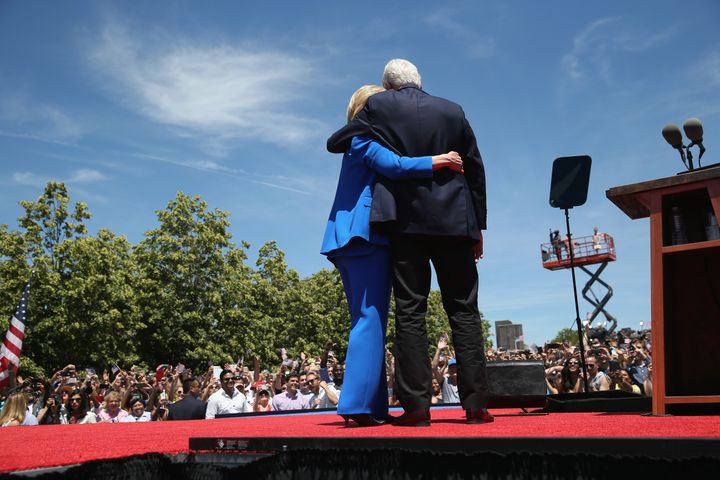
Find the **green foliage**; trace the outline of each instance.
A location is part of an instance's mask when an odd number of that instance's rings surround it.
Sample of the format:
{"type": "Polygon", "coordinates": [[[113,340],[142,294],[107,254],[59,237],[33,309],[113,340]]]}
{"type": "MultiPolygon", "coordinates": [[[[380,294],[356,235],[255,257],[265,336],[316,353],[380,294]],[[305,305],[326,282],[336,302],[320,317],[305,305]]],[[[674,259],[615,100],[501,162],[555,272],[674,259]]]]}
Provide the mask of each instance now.
{"type": "MultiPolygon", "coordinates": [[[[198,197],[190,197],[181,192],[157,213],[158,224],[135,246],[125,238],[102,228],[96,235],[88,235],[84,221],[92,216],[84,203],[73,204],[63,183],[49,182],[37,201],[21,201],[25,213],[19,220],[19,231],[0,224],[0,302],[6,314],[0,316],[0,327],[4,330],[28,278],[33,278],[20,374],[49,375],[70,363],[82,367],[108,368],[115,363],[127,369],[134,364],[152,368],[161,363],[181,363],[204,370],[210,360],[216,365],[244,358],[247,365],[256,354],[266,369],[279,365],[281,348],[286,348],[291,359],[301,354],[318,355],[327,341],[334,341],[336,356],[343,359],[351,323],[341,278],[335,269],[322,269],[305,279],[287,265],[284,253],[273,240],[259,247],[255,268],[246,265],[249,243],[233,244],[228,212],[210,208],[198,197]]],[[[439,292],[432,291],[428,303],[429,353],[433,353],[438,335],[450,331],[439,292]]],[[[389,325],[390,348],[394,331],[392,306],[389,325]]],[[[486,333],[490,331],[488,322],[483,320],[486,333]]]]}
{"type": "Polygon", "coordinates": [[[34,202],[24,201],[19,202],[25,210],[25,215],[19,219],[19,224],[25,231],[24,235],[28,252],[35,257],[43,255],[47,255],[54,270],[58,271],[62,269],[61,259],[56,248],[65,240],[85,234],[87,230],[83,221],[91,217],[86,205],[80,202],[75,204],[74,211],[70,213],[69,206],[70,201],[66,186],[62,183],[50,181],[46,186],[43,195],[34,202]]]}
{"type": "Polygon", "coordinates": [[[564,328],[557,333],[554,339],[551,340],[550,343],[562,343],[566,341],[571,345],[576,345],[578,342],[578,335],[577,330],[570,328],[564,328]]]}
{"type": "MultiPolygon", "coordinates": [[[[449,344],[452,348],[452,334],[447,315],[442,304],[442,298],[440,290],[431,290],[428,299],[426,322],[428,341],[428,351],[430,356],[434,355],[437,347],[437,343],[440,337],[443,333],[447,333],[449,338],[449,344]]],[[[392,349],[394,342],[395,325],[394,324],[394,314],[395,308],[394,299],[391,299],[388,332],[388,348],[392,349]]],[[[484,334],[484,345],[486,349],[492,347],[493,343],[489,337],[491,330],[490,324],[480,311],[481,320],[484,334]]]]}
{"type": "MultiPolygon", "coordinates": [[[[136,301],[141,323],[135,342],[141,357],[154,365],[170,360],[188,362],[193,365],[215,358],[224,361],[232,359],[222,350],[226,339],[230,342],[239,332],[231,332],[225,318],[227,306],[224,290],[227,274],[236,279],[229,270],[226,254],[236,248],[232,243],[229,231],[229,213],[218,210],[207,210],[207,204],[197,196],[192,198],[180,192],[173,201],[169,202],[166,209],[157,212],[159,227],[148,232],[135,250],[134,259],[138,266],[138,274],[135,284],[136,301]]],[[[242,259],[243,254],[233,253],[234,260],[242,259]]]]}

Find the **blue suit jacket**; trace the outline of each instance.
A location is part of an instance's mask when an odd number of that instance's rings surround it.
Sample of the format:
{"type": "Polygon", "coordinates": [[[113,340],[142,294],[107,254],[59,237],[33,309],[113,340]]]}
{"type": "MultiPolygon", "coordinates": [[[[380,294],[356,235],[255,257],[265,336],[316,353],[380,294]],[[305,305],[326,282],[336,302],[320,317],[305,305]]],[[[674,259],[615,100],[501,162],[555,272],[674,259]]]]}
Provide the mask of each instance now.
{"type": "Polygon", "coordinates": [[[370,213],[372,202],[372,190],[376,177],[376,173],[395,180],[414,178],[431,178],[433,174],[431,157],[404,157],[397,155],[369,137],[353,137],[349,149],[344,155],[335,198],[328,221],[321,250],[321,254],[330,254],[346,246],[354,238],[361,238],[372,244],[387,245],[389,240],[382,234],[370,229],[370,213]]]}

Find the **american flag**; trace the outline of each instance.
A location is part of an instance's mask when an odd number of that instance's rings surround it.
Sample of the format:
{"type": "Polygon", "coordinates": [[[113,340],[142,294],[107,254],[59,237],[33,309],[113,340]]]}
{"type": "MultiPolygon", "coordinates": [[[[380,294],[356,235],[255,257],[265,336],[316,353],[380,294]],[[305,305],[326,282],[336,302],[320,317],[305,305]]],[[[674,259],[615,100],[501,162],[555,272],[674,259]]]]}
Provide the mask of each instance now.
{"type": "Polygon", "coordinates": [[[26,315],[27,308],[30,290],[30,282],[28,282],[24,290],[15,312],[11,320],[4,340],[0,349],[0,388],[7,387],[9,383],[10,371],[11,368],[15,369],[15,374],[19,365],[22,346],[24,338],[26,315]]]}

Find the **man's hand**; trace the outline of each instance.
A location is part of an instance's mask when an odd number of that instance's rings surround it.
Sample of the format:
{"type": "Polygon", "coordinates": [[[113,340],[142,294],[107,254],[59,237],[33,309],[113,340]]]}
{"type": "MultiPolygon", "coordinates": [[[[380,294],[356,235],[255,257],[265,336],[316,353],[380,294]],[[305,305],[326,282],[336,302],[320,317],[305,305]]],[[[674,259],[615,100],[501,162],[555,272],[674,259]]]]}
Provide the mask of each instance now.
{"type": "Polygon", "coordinates": [[[481,230],[480,232],[480,239],[474,246],[474,252],[475,262],[478,263],[479,259],[483,258],[483,235],[481,230]]]}

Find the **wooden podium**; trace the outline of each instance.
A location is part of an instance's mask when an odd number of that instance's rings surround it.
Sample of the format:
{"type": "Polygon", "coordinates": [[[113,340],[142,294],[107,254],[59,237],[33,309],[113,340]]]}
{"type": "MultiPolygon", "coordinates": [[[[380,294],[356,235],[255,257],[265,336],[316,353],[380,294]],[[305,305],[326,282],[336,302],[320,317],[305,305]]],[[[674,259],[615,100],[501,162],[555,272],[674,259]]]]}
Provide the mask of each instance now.
{"type": "Polygon", "coordinates": [[[708,225],[720,217],[720,166],[645,182],[611,188],[605,195],[632,219],[650,217],[651,287],[653,415],[663,415],[676,409],[672,405],[720,403],[720,241],[717,237],[717,228],[708,225]]]}

